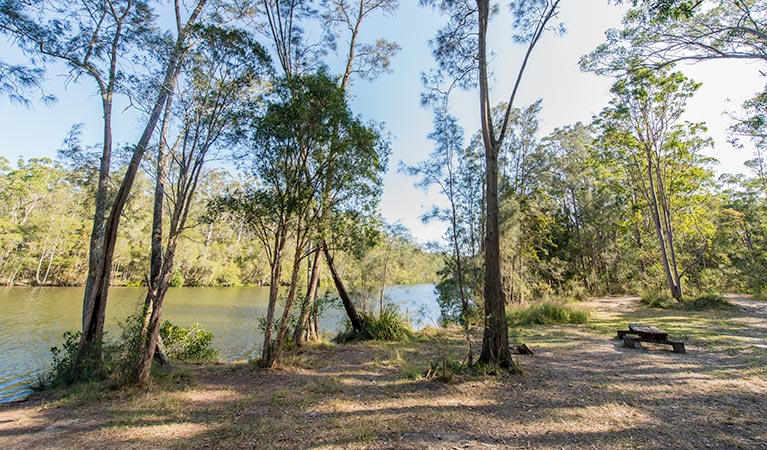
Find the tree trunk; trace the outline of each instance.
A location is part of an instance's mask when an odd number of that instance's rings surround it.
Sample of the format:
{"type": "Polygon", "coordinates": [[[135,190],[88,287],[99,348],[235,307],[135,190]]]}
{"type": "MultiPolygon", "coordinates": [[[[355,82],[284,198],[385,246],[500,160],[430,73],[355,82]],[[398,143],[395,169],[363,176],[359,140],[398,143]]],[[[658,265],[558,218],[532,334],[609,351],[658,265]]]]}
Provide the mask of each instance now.
{"type": "Polygon", "coordinates": [[[319,339],[319,316],[318,314],[314,314],[312,318],[312,327],[311,331],[310,336],[312,340],[316,340],[319,339]]]}
{"type": "Polygon", "coordinates": [[[163,271],[157,290],[153,292],[153,298],[149,300],[152,307],[149,318],[148,329],[148,337],[137,368],[137,375],[136,379],[138,383],[145,384],[149,381],[150,371],[158,343],[160,339],[159,333],[161,325],[162,309],[163,303],[169,286],[175,252],[177,245],[179,233],[170,237],[164,257],[164,264],[167,264],[163,271]]]}
{"type": "Polygon", "coordinates": [[[163,230],[163,207],[165,196],[165,180],[167,164],[166,137],[169,126],[172,101],[172,95],[170,95],[166,103],[157,154],[155,188],[153,210],[152,230],[150,246],[151,250],[150,259],[150,273],[148,279],[147,293],[143,310],[141,335],[138,342],[136,367],[135,372],[135,381],[141,383],[147,382],[154,357],[152,349],[157,346],[151,342],[153,333],[152,320],[157,304],[160,300],[163,276],[163,250],[162,246],[163,230]]]}
{"type": "Polygon", "coordinates": [[[487,0],[478,0],[478,38],[480,109],[483,142],[485,150],[486,178],[486,198],[485,263],[484,291],[485,323],[483,337],[483,347],[479,358],[480,362],[507,368],[513,365],[508,339],[508,331],[505,314],[505,296],[502,285],[500,262],[499,212],[498,193],[498,156],[500,145],[493,135],[492,115],[490,109],[487,61],[487,28],[491,6],[487,0]]]}
{"type": "Polygon", "coordinates": [[[105,264],[104,259],[106,236],[106,219],[108,203],[108,192],[110,177],[112,142],[112,116],[113,98],[117,75],[117,58],[122,35],[122,22],[118,20],[118,26],[111,44],[109,69],[106,85],[100,77],[94,76],[100,88],[104,121],[102,155],[100,161],[98,182],[95,198],[95,207],[92,232],[89,247],[89,269],[87,274],[83,300],[82,333],[77,353],[72,369],[76,375],[80,371],[79,366],[84,353],[93,351],[86,346],[95,347],[97,359],[101,360],[100,345],[103,333],[103,318],[105,314],[105,301],[99,300],[100,285],[105,277],[107,282],[111,281],[108,269],[103,268],[111,266],[111,261],[105,264]]]}
{"type": "Polygon", "coordinates": [[[483,336],[483,347],[478,361],[488,364],[494,364],[504,368],[509,368],[514,364],[511,355],[508,339],[508,329],[505,311],[505,296],[502,286],[500,260],[499,215],[497,186],[498,168],[497,164],[498,148],[494,147],[486,155],[487,218],[485,244],[485,289],[484,293],[485,307],[485,324],[483,336]]]}
{"type": "Polygon", "coordinates": [[[275,267],[272,268],[270,279],[269,301],[268,305],[266,321],[266,328],[264,331],[264,337],[261,360],[259,365],[263,368],[267,368],[273,366],[272,337],[272,329],[274,325],[274,316],[279,287],[279,283],[281,272],[281,262],[277,262],[275,267]]]}
{"type": "Polygon", "coordinates": [[[162,366],[166,366],[170,365],[170,361],[168,357],[164,346],[164,342],[161,335],[158,335],[154,357],[154,359],[158,361],[162,366]]]}
{"type": "MultiPolygon", "coordinates": [[[[84,290],[82,325],[82,333],[77,356],[73,365],[73,373],[79,372],[76,366],[79,365],[86,352],[86,346],[99,347],[103,332],[103,320],[105,307],[99,299],[97,294],[100,290],[104,268],[103,254],[104,252],[105,222],[108,199],[108,192],[112,142],[111,122],[112,116],[112,99],[111,94],[103,96],[102,105],[104,117],[104,141],[100,163],[98,183],[95,198],[95,208],[89,250],[89,267],[84,290]]],[[[100,360],[101,354],[97,350],[96,357],[100,360]]]]}
{"type": "Polygon", "coordinates": [[[683,295],[681,281],[674,243],[674,237],[672,219],[672,215],[668,203],[668,197],[664,181],[659,165],[659,160],[655,167],[656,171],[661,210],[663,213],[663,222],[665,229],[665,235],[669,251],[669,260],[672,274],[673,284],[672,296],[681,302],[683,295]]]}
{"type": "MultiPolygon", "coordinates": [[[[207,262],[208,256],[209,248],[211,244],[213,235],[214,223],[212,222],[208,224],[208,229],[206,235],[205,246],[204,244],[203,250],[202,261],[207,262]]],[[[237,239],[239,240],[239,235],[237,239]]],[[[239,247],[239,241],[238,245],[239,247]]]]}
{"type": "Polygon", "coordinates": [[[364,333],[364,324],[361,319],[335,267],[333,259],[330,253],[326,242],[322,241],[322,248],[335,285],[349,319],[354,330],[359,333],[364,333]]]}
{"type": "Polygon", "coordinates": [[[318,287],[321,257],[321,249],[318,245],[314,252],[314,258],[312,263],[311,274],[308,283],[307,292],[294,333],[294,341],[296,346],[300,347],[306,344],[306,342],[312,339],[314,335],[311,331],[311,316],[314,309],[314,304],[318,287]]]}
{"type": "Polygon", "coordinates": [[[46,270],[41,285],[45,285],[47,282],[48,277],[54,260],[58,245],[58,239],[54,244],[53,248],[51,249],[49,258],[46,270]]]}
{"type": "Polygon", "coordinates": [[[282,252],[286,225],[282,224],[281,229],[275,238],[274,250],[272,254],[269,297],[266,321],[266,327],[264,331],[264,337],[261,360],[259,366],[263,368],[267,368],[272,367],[274,360],[274,356],[272,342],[272,333],[274,325],[274,315],[279,292],[279,285],[281,277],[282,265],[282,252]]]}
{"type": "Polygon", "coordinates": [[[48,229],[45,240],[43,244],[43,248],[38,259],[37,269],[35,276],[35,282],[37,286],[41,285],[40,275],[42,268],[43,262],[45,259],[47,252],[47,245],[50,238],[51,231],[52,227],[52,223],[48,229]]]}
{"type": "Polygon", "coordinates": [[[677,300],[682,300],[681,286],[679,286],[673,274],[668,252],[668,245],[664,231],[664,227],[662,223],[658,194],[656,191],[656,183],[652,167],[653,163],[653,158],[650,150],[646,149],[648,184],[648,190],[647,194],[649,197],[653,223],[659,243],[661,255],[661,262],[670,292],[673,298],[677,300]]]}
{"type": "Polygon", "coordinates": [[[285,303],[281,320],[280,327],[274,348],[274,354],[275,358],[279,356],[279,352],[283,341],[287,332],[288,322],[292,305],[296,295],[299,274],[301,270],[301,258],[303,251],[303,247],[299,244],[301,232],[300,229],[297,234],[296,243],[296,247],[293,264],[289,291],[285,303]]]}
{"type": "Polygon", "coordinates": [[[383,270],[382,278],[379,293],[379,317],[383,316],[384,310],[384,294],[386,283],[388,264],[390,254],[391,250],[391,246],[387,246],[387,250],[385,254],[383,270]]]}
{"type": "Polygon", "coordinates": [[[123,180],[118,191],[104,228],[103,245],[95,272],[89,277],[84,296],[84,306],[83,329],[77,353],[73,363],[74,380],[81,378],[84,370],[88,370],[85,359],[97,358],[99,361],[102,357],[100,348],[103,337],[103,332],[107,299],[111,278],[112,263],[121,216],[143,157],[169,95],[174,90],[183,58],[186,52],[186,36],[208,0],[200,0],[183,29],[179,26],[180,31],[172,54],[164,75],[163,83],[141,137],[135,148],[123,180]]]}

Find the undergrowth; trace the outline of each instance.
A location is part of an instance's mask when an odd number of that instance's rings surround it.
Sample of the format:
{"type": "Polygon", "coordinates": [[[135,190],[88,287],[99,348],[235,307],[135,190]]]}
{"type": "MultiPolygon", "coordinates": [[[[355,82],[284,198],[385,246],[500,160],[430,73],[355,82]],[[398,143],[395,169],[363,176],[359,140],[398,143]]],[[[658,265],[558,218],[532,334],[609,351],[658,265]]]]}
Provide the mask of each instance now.
{"type": "Polygon", "coordinates": [[[640,303],[651,308],[668,309],[676,309],[692,311],[723,310],[731,310],[736,307],[728,300],[720,295],[712,294],[701,295],[692,299],[687,299],[680,301],[676,301],[669,295],[665,293],[652,293],[644,295],[641,299],[640,303]]]}
{"type": "Polygon", "coordinates": [[[168,357],[173,359],[199,361],[209,361],[217,358],[217,354],[212,345],[213,334],[201,328],[199,323],[195,323],[189,328],[185,328],[175,325],[168,321],[164,321],[160,329],[160,334],[163,340],[168,357]]]}
{"type": "Polygon", "coordinates": [[[519,306],[511,307],[507,313],[507,320],[509,325],[516,326],[551,325],[564,324],[584,324],[588,322],[590,317],[589,311],[554,302],[543,302],[533,304],[526,306],[519,306]]]}
{"type": "Polygon", "coordinates": [[[653,292],[642,295],[640,303],[645,306],[653,308],[666,309],[672,308],[675,304],[674,300],[669,294],[660,292],[653,292]]]}
{"type": "Polygon", "coordinates": [[[351,324],[347,323],[346,330],[338,335],[334,340],[338,342],[345,342],[353,340],[369,340],[401,342],[410,340],[414,335],[412,327],[408,320],[401,314],[395,305],[387,305],[379,316],[369,313],[361,313],[360,316],[364,329],[362,333],[357,332],[351,329],[351,324]]]}
{"type": "MultiPolygon", "coordinates": [[[[132,315],[122,324],[123,332],[118,340],[108,340],[106,333],[103,342],[91,344],[79,361],[79,367],[75,367],[81,336],[80,331],[67,331],[62,334],[63,344],[51,348],[52,356],[50,370],[38,377],[32,387],[36,391],[54,390],[69,386],[85,384],[102,388],[114,385],[122,385],[131,370],[138,360],[136,356],[137,352],[138,335],[141,329],[138,315],[132,315]]],[[[162,326],[160,333],[166,348],[167,356],[177,360],[192,360],[197,361],[214,359],[217,355],[211,345],[213,334],[202,329],[196,324],[189,328],[178,327],[167,321],[162,326]]]]}
{"type": "Polygon", "coordinates": [[[735,305],[725,298],[719,295],[702,295],[690,301],[682,302],[682,309],[694,311],[717,310],[731,310],[735,308],[735,305]]]}

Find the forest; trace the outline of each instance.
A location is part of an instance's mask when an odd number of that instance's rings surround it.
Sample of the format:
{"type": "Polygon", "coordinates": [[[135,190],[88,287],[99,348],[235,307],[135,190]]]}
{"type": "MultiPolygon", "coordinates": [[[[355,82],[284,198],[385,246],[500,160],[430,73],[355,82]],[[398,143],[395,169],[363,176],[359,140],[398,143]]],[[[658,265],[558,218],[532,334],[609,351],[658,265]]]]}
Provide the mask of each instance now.
{"type": "MultiPolygon", "coordinates": [[[[93,208],[93,174],[88,167],[75,167],[75,162],[66,162],[66,152],[62,152],[61,161],[44,158],[19,161],[15,167],[2,160],[3,234],[2,280],[4,285],[57,286],[78,286],[83,284],[87,270],[87,245],[92,219],[89,215],[93,208]]],[[[212,169],[201,181],[198,194],[192,204],[192,224],[185,230],[171,278],[171,286],[216,286],[269,285],[266,256],[242,217],[231,216],[216,221],[204,218],[209,203],[224,194],[227,189],[237,189],[245,183],[224,170],[212,169]]],[[[339,255],[343,272],[355,288],[361,292],[376,291],[383,277],[382,268],[388,253],[390,260],[386,277],[389,284],[409,284],[435,281],[440,258],[438,254],[424,251],[400,228],[379,223],[380,232],[361,255],[339,255]]],[[[113,265],[112,286],[144,286],[149,267],[149,254],[145,251],[150,237],[153,187],[148,174],[140,173],[132,197],[123,213],[126,218],[125,225],[121,228],[113,265]]]]}
{"type": "MultiPolygon", "coordinates": [[[[456,373],[518,373],[521,369],[509,341],[533,335],[510,326],[523,306],[542,303],[562,305],[605,297],[639,296],[645,305],[683,310],[699,299],[739,293],[760,302],[767,294],[767,91],[758,92],[728,113],[730,145],[750,156],[745,174],[720,173],[706,123],[688,121],[687,110],[702,85],[684,73],[687,64],[750,60],[756,77],[762,75],[767,56],[767,2],[756,0],[639,0],[614,2],[624,13],[620,27],[606,31],[605,42],[580,58],[579,70],[611,78],[610,99],[589,121],[561,125],[543,133],[544,98],[526,105],[519,102],[527,68],[547,58],[537,47],[548,36],[568,40],[561,0],[518,0],[500,4],[484,0],[419,0],[419,7],[439,14],[443,21],[428,44],[434,66],[422,74],[421,105],[433,115],[428,158],[413,164],[395,161],[386,124],[368,120],[352,109],[356,82],[376,83],[393,72],[391,63],[402,47],[367,30],[373,20],[398,17],[398,0],[196,0],[152,3],[144,0],[80,0],[75,2],[0,0],[0,31],[23,60],[0,60],[2,108],[38,108],[55,101],[45,86],[46,73],[64,67],[65,82],[86,85],[102,107],[101,143],[82,142],[82,124],[73,125],[54,158],[0,159],[0,281],[7,286],[83,286],[82,331],[70,336],[68,354],[54,362],[54,382],[69,385],[119,376],[121,385],[147,385],[166,352],[160,334],[164,297],[173,286],[269,286],[259,369],[282,367],[296,350],[322,340],[315,326],[320,307],[318,285],[333,286],[349,324],[342,340],[408,339],[414,336],[397,312],[383,306],[385,285],[434,282],[443,325],[452,324],[454,363],[449,363],[439,333],[420,338],[440,355],[425,375],[456,373]],[[379,210],[386,170],[397,170],[433,199],[421,220],[445,227],[442,240],[424,246],[400,222],[389,222],[379,210]],[[125,346],[113,363],[104,337],[105,315],[111,286],[140,286],[147,289],[141,309],[126,322],[125,346]],[[115,99],[128,99],[142,126],[133,143],[117,144],[112,137],[122,118],[115,99]],[[512,71],[494,55],[498,22],[511,25],[504,41],[521,49],[512,71]],[[478,128],[465,129],[453,106],[457,95],[472,96],[478,128]],[[498,79],[508,80],[509,90],[498,89],[498,79]],[[360,306],[363,302],[380,302],[380,309],[360,306]]],[[[340,350],[328,357],[343,365],[346,358],[340,350]]]]}

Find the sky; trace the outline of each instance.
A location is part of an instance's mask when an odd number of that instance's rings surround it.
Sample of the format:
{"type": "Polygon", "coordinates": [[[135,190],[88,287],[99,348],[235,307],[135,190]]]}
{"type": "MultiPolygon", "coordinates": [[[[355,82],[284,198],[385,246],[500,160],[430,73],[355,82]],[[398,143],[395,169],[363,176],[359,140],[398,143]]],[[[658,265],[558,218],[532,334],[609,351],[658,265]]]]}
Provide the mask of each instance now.
{"type": "MultiPolygon", "coordinates": [[[[399,163],[414,164],[427,158],[434,147],[427,137],[432,127],[432,113],[420,106],[421,74],[435,67],[428,43],[443,21],[436,11],[418,6],[417,0],[401,0],[398,13],[391,17],[373,17],[361,34],[364,41],[382,37],[399,44],[402,50],[392,59],[391,72],[373,81],[354,81],[351,87],[352,109],[364,118],[382,123],[391,140],[392,153],[385,177],[381,213],[388,222],[400,222],[411,230],[412,235],[421,243],[441,240],[446,224],[421,222],[420,216],[441,200],[437,191],[424,192],[413,187],[414,179],[396,171],[399,163]]],[[[609,89],[614,80],[579,71],[578,59],[604,41],[604,33],[608,28],[620,26],[622,9],[603,0],[565,0],[558,18],[568,31],[562,36],[546,35],[537,47],[522,81],[515,106],[522,107],[542,98],[541,137],[558,128],[578,122],[588,123],[609,101],[609,89]]],[[[77,123],[84,123],[83,144],[98,144],[101,140],[101,106],[90,80],[67,83],[66,70],[60,66],[52,66],[48,71],[46,88],[59,99],[53,106],[34,102],[27,108],[0,100],[0,155],[15,163],[19,158],[54,157],[70,127],[77,123]]],[[[727,130],[731,122],[726,112],[736,112],[742,103],[765,86],[756,64],[730,61],[714,61],[676,67],[703,85],[688,105],[686,119],[695,122],[706,122],[716,146],[706,152],[720,161],[717,171],[721,173],[745,172],[744,161],[752,157],[753,148],[734,149],[727,141],[727,130]]],[[[501,7],[501,15],[491,23],[489,37],[492,53],[493,86],[491,94],[493,104],[507,100],[525,48],[512,42],[507,10],[501,7]]],[[[465,136],[472,136],[479,127],[479,109],[477,91],[456,92],[451,99],[451,112],[460,120],[465,136]]],[[[115,142],[128,144],[137,140],[142,127],[137,114],[123,98],[116,101],[115,142]]],[[[0,41],[0,59],[13,62],[19,57],[9,42],[0,41]]]]}

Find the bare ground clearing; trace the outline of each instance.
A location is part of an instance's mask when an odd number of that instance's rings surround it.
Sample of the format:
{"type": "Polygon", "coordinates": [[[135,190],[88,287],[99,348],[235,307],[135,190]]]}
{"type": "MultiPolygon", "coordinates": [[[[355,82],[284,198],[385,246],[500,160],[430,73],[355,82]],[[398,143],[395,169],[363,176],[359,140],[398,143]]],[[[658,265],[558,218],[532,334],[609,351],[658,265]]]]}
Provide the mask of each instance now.
{"type": "Polygon", "coordinates": [[[736,311],[693,312],[639,308],[635,298],[597,299],[584,304],[594,311],[591,325],[515,329],[513,341],[528,343],[538,353],[518,358],[525,372],[521,375],[461,376],[451,385],[419,378],[429,365],[447,354],[459,360],[463,348],[459,330],[430,330],[423,337],[408,343],[357,343],[335,346],[319,346],[288,359],[282,369],[258,372],[246,363],[182,366],[149,389],[78,395],[59,400],[35,399],[20,403],[0,405],[0,449],[75,448],[219,448],[417,449],[596,448],[600,449],[715,448],[767,449],[767,367],[765,303],[738,297],[732,300],[741,307],[736,311]],[[673,354],[664,346],[647,345],[641,350],[624,349],[611,336],[630,321],[648,321],[687,341],[688,354],[673,354]]]}

